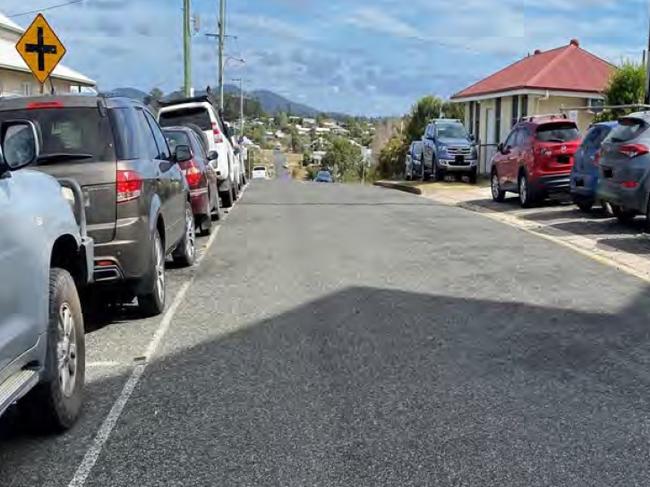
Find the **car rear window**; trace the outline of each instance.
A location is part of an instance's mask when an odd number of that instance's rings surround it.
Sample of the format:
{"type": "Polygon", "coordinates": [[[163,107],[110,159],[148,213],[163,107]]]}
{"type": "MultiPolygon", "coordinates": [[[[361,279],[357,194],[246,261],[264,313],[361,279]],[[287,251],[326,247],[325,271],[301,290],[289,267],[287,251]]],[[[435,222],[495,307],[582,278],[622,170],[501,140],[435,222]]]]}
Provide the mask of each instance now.
{"type": "Polygon", "coordinates": [[[552,123],[539,126],[537,130],[537,140],[543,142],[557,142],[559,143],[573,141],[580,138],[579,131],[576,125],[572,122],[563,122],[561,123],[552,123]]]}
{"type": "Polygon", "coordinates": [[[202,107],[197,107],[195,108],[189,108],[177,109],[170,111],[161,112],[159,116],[159,122],[162,127],[181,126],[189,124],[193,124],[201,128],[201,130],[212,130],[212,123],[207,109],[202,107]]]}
{"type": "Polygon", "coordinates": [[[28,110],[13,110],[0,112],[0,122],[7,120],[25,119],[33,121],[39,130],[40,136],[40,153],[37,165],[64,163],[74,160],[76,162],[90,162],[114,160],[113,139],[109,121],[107,117],[101,116],[97,107],[91,108],[48,108],[28,110]]]}
{"type": "Polygon", "coordinates": [[[267,169],[264,167],[254,167],[253,171],[264,171],[267,169]]]}
{"type": "Polygon", "coordinates": [[[647,129],[648,125],[644,120],[636,118],[624,118],[619,120],[618,126],[612,130],[606,140],[608,142],[617,143],[626,142],[635,138],[647,129]]]}
{"type": "Polygon", "coordinates": [[[171,152],[174,153],[178,145],[186,145],[191,147],[191,143],[188,136],[185,132],[179,131],[174,131],[164,130],[163,132],[170,148],[171,152]]]}

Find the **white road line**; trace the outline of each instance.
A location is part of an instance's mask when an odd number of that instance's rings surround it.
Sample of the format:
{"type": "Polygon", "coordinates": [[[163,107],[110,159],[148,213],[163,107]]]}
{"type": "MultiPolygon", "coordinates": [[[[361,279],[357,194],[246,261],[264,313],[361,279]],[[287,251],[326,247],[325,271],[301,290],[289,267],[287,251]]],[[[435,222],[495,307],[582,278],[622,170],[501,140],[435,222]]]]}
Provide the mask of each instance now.
{"type": "MultiPolygon", "coordinates": [[[[197,276],[196,270],[213,244],[222,225],[219,225],[213,232],[205,248],[205,252],[199,258],[195,267],[195,271],[190,279],[184,283],[176,295],[171,305],[165,313],[145,352],[146,362],[135,367],[117,399],[102,424],[98,432],[68,486],[73,487],[82,487],[85,483],[101,452],[117,423],[127,403],[146,369],[157,353],[161,342],[168,331],[172,321],[187,292],[197,276]]],[[[248,185],[246,185],[241,192],[242,197],[248,185]]],[[[227,217],[223,216],[224,222],[227,217]]]]}

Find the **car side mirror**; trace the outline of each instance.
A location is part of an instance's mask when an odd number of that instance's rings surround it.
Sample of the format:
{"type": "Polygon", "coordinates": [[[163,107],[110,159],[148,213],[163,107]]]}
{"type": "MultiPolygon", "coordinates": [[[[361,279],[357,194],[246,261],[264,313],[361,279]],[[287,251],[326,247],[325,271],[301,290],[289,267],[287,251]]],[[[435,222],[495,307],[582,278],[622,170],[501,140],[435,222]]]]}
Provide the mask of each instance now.
{"type": "Polygon", "coordinates": [[[218,159],[219,157],[218,152],[213,150],[214,151],[210,151],[207,155],[209,161],[214,161],[218,159]]]}
{"type": "Polygon", "coordinates": [[[476,143],[476,137],[472,134],[469,135],[469,139],[472,143],[476,143]]]}
{"type": "Polygon", "coordinates": [[[176,162],[181,163],[186,162],[192,159],[192,153],[190,147],[186,145],[178,145],[175,150],[175,158],[176,162]]]}
{"type": "Polygon", "coordinates": [[[0,177],[7,177],[10,171],[15,171],[36,162],[39,156],[40,148],[38,134],[36,127],[33,122],[25,120],[16,120],[3,123],[0,132],[0,177]]]}

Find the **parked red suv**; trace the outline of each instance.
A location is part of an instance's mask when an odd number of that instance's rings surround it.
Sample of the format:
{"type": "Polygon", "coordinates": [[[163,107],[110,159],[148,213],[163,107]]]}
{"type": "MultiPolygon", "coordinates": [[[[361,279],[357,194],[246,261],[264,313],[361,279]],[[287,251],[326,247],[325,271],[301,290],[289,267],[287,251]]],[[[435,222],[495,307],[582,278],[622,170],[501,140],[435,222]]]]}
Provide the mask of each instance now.
{"type": "Polygon", "coordinates": [[[568,193],[570,188],[570,176],[574,161],[574,156],[580,145],[580,135],[577,125],[564,115],[526,116],[515,126],[504,143],[499,144],[497,152],[492,160],[491,183],[492,196],[494,200],[500,202],[504,200],[506,191],[518,193],[522,207],[528,207],[552,193],[568,193]]]}

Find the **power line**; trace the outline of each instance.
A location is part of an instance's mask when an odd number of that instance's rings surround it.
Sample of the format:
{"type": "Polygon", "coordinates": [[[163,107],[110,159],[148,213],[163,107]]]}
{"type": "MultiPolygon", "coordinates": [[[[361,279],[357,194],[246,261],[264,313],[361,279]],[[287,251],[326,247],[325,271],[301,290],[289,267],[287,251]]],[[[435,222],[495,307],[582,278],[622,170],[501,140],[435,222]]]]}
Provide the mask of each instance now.
{"type": "Polygon", "coordinates": [[[53,5],[48,7],[45,7],[40,9],[23,12],[10,15],[8,15],[9,18],[13,18],[27,15],[42,12],[75,4],[81,3],[84,0],[73,0],[65,3],[53,5]]]}

